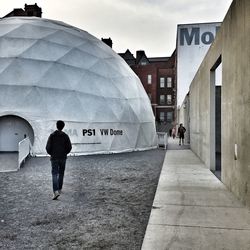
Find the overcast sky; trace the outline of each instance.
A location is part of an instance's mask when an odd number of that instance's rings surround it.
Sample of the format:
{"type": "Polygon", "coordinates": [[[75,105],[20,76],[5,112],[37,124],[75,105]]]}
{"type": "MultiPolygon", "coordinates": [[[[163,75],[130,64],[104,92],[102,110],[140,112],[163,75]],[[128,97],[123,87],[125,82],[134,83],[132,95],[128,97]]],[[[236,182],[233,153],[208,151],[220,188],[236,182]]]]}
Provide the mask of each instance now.
{"type": "Polygon", "coordinates": [[[112,37],[113,43],[113,49],[118,53],[125,52],[127,48],[135,55],[136,50],[145,50],[147,56],[170,56],[175,49],[177,24],[212,22],[218,22],[223,21],[225,15],[232,1],[233,0],[36,0],[32,1],[28,0],[0,0],[0,17],[4,16],[15,8],[24,8],[24,3],[33,4],[36,2],[42,9],[44,18],[59,20],[85,30],[100,39],[112,37]]]}

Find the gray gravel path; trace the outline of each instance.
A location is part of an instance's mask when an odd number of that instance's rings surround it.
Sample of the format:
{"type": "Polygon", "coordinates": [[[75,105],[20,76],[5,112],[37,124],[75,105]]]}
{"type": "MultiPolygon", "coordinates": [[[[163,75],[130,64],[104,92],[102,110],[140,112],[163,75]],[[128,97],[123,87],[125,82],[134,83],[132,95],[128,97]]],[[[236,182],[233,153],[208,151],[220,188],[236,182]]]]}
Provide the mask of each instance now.
{"type": "Polygon", "coordinates": [[[4,153],[0,152],[0,173],[3,172],[10,172],[17,171],[18,169],[18,154],[17,152],[13,153],[4,153]]]}
{"type": "Polygon", "coordinates": [[[141,246],[148,221],[162,165],[166,151],[159,149],[147,151],[120,154],[70,157],[67,163],[63,193],[56,202],[51,200],[52,191],[51,182],[50,163],[49,158],[30,158],[20,171],[12,173],[0,173],[0,249],[72,249],[76,249],[139,250],[141,246]]]}

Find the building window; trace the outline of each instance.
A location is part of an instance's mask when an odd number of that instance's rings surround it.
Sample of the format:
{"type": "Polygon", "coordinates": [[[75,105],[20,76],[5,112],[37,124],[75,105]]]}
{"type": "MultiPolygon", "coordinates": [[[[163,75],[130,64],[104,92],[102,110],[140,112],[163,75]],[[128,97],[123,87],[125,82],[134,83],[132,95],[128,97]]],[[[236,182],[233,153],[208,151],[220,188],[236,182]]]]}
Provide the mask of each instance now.
{"type": "Polygon", "coordinates": [[[173,112],[167,112],[167,122],[172,122],[173,120],[173,112]]]}
{"type": "Polygon", "coordinates": [[[165,116],[164,112],[160,112],[160,121],[164,121],[165,120],[164,117],[165,119],[164,115],[165,116]]]}
{"type": "Polygon", "coordinates": [[[165,88],[165,79],[166,78],[162,77],[160,79],[160,88],[165,88]]]}
{"type": "Polygon", "coordinates": [[[160,95],[160,104],[165,104],[165,95],[160,95]]]}
{"type": "Polygon", "coordinates": [[[145,65],[148,64],[144,61],[143,61],[139,64],[141,65],[145,65]]]}
{"type": "Polygon", "coordinates": [[[167,87],[170,88],[172,87],[172,78],[171,77],[167,77],[167,87]]]}
{"type": "Polygon", "coordinates": [[[148,84],[151,84],[152,82],[152,75],[148,75],[147,78],[148,78],[147,81],[148,79],[148,84]]]}
{"type": "Polygon", "coordinates": [[[172,102],[172,96],[171,95],[167,95],[167,104],[171,104],[172,102]]]}

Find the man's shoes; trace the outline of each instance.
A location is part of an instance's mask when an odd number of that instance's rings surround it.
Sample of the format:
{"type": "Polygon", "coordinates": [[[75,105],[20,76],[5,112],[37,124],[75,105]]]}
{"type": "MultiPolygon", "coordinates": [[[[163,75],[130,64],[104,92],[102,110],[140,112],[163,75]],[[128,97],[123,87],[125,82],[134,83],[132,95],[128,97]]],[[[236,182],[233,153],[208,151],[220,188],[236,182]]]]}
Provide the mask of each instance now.
{"type": "Polygon", "coordinates": [[[60,190],[62,189],[58,190],[58,193],[61,195],[62,194],[62,190],[60,190]]]}
{"type": "Polygon", "coordinates": [[[57,200],[57,199],[60,195],[60,194],[57,190],[56,192],[55,190],[54,195],[52,199],[53,200],[57,200]]]}

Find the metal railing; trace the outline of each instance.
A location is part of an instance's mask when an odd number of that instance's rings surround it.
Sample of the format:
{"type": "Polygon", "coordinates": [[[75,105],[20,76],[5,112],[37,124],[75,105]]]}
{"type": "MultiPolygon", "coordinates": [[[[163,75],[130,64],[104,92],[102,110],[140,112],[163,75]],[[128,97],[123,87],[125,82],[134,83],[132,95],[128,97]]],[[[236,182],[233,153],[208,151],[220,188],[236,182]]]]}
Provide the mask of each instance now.
{"type": "Polygon", "coordinates": [[[166,149],[167,149],[168,141],[168,137],[167,133],[163,132],[157,132],[158,140],[158,147],[162,146],[166,149]]]}
{"type": "Polygon", "coordinates": [[[31,150],[31,144],[28,136],[27,138],[26,138],[19,142],[18,147],[18,169],[20,169],[22,163],[25,162],[25,158],[26,159],[29,154],[30,156],[31,150]]]}

